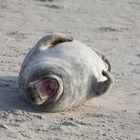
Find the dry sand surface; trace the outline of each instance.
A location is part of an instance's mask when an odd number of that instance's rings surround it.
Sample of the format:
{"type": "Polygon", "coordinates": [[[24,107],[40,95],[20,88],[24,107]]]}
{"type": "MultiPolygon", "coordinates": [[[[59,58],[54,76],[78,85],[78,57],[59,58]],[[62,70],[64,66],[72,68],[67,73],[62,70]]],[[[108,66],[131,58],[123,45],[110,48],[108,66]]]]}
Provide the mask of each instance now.
{"type": "Polygon", "coordinates": [[[78,140],[76,139],[85,140],[140,140],[140,0],[0,0],[0,140],[16,139],[21,140],[31,139],[36,140],[78,140]],[[30,49],[40,38],[48,33],[54,31],[63,32],[68,34],[90,46],[98,49],[104,53],[110,60],[112,64],[112,74],[115,80],[114,85],[108,93],[98,98],[89,101],[84,105],[68,112],[54,113],[39,113],[27,102],[20,97],[17,84],[18,74],[23,60],[25,56],[30,49]]]}

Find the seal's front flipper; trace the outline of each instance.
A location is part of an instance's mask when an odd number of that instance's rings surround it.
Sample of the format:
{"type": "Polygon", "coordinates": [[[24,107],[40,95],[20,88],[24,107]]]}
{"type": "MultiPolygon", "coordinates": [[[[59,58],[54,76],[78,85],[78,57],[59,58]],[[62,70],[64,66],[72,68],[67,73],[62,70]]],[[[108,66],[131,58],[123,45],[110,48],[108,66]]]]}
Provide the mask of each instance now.
{"type": "Polygon", "coordinates": [[[44,50],[44,49],[51,48],[60,43],[67,42],[69,42],[73,41],[73,37],[72,36],[61,33],[53,33],[49,35],[48,35],[41,39],[38,43],[39,49],[44,50]]]}
{"type": "Polygon", "coordinates": [[[94,88],[96,96],[102,95],[103,94],[108,91],[111,86],[113,83],[113,79],[109,73],[110,72],[107,72],[103,70],[102,72],[103,76],[104,76],[108,79],[105,81],[95,83],[97,84],[95,90],[94,88]]]}

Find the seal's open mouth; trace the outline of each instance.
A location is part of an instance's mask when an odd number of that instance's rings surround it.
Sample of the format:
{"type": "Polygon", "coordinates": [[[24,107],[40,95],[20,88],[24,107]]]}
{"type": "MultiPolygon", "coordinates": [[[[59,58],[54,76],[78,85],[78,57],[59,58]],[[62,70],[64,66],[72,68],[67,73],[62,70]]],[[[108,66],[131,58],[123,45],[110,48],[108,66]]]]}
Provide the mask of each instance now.
{"type": "Polygon", "coordinates": [[[40,97],[40,99],[44,99],[54,96],[57,92],[58,88],[58,84],[56,80],[54,79],[44,79],[40,81],[36,84],[36,88],[38,89],[38,93],[40,97]]]}
{"type": "Polygon", "coordinates": [[[27,87],[27,99],[32,103],[36,105],[40,105],[44,103],[49,103],[59,99],[59,98],[61,95],[63,91],[63,84],[62,79],[55,75],[48,75],[48,76],[42,79],[34,81],[29,83],[27,87]]]}

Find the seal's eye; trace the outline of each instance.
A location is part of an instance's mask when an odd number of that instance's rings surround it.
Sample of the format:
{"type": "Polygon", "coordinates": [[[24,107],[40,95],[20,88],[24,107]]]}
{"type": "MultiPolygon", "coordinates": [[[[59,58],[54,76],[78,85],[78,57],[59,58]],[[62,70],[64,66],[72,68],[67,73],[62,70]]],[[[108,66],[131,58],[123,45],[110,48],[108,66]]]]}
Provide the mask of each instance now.
{"type": "Polygon", "coordinates": [[[58,89],[58,84],[56,80],[52,79],[44,79],[40,81],[37,85],[38,90],[41,95],[42,96],[46,96],[50,97],[56,94],[56,93],[58,89]]]}

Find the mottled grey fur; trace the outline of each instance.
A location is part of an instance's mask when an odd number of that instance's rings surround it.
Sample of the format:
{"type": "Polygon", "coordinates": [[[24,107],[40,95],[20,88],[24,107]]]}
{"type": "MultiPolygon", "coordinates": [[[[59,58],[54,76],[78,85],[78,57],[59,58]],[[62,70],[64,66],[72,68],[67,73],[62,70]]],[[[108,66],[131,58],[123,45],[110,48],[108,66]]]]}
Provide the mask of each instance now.
{"type": "Polygon", "coordinates": [[[98,96],[104,93],[109,89],[113,82],[110,74],[111,66],[107,58],[96,50],[94,52],[91,48],[80,42],[75,40],[70,36],[64,34],[58,33],[53,33],[41,39],[31,50],[26,57],[21,68],[19,79],[19,88],[22,94],[40,110],[43,111],[53,112],[66,110],[78,105],[95,96],[98,96]],[[35,82],[41,79],[49,77],[55,77],[59,82],[59,86],[58,94],[54,97],[50,98],[49,101],[44,102],[40,104],[35,101],[33,103],[29,97],[29,94],[34,94],[33,88],[34,82],[35,82]]]}

